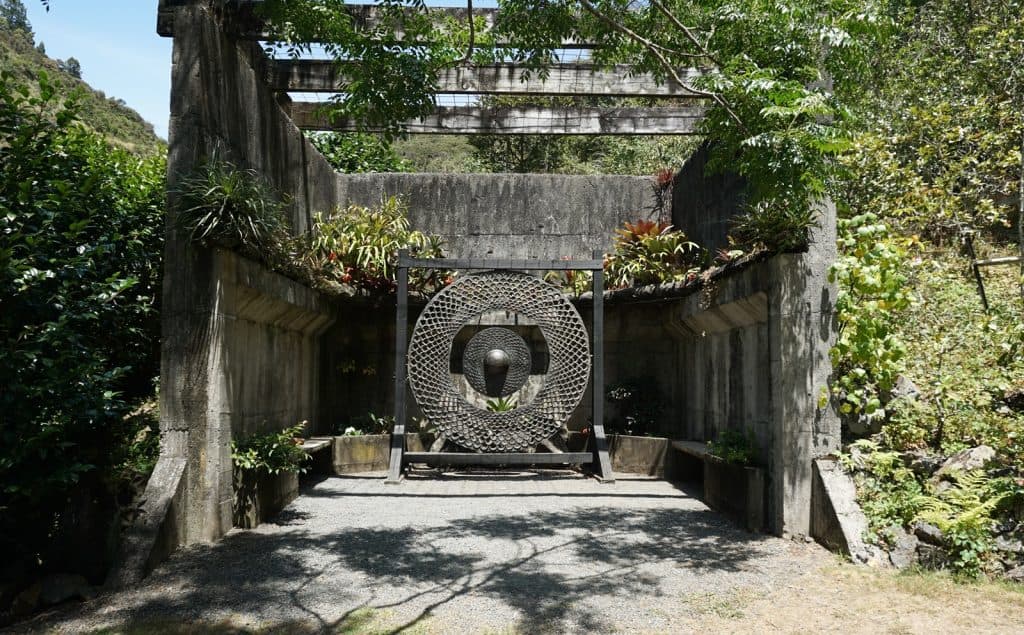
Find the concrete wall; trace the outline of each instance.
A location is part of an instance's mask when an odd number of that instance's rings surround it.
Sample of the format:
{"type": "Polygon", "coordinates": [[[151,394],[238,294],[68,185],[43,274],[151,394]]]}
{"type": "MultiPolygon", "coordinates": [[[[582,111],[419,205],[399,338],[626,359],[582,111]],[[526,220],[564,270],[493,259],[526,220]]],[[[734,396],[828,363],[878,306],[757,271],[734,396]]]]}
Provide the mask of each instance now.
{"type": "Polygon", "coordinates": [[[113,583],[128,584],[143,573],[145,564],[160,560],[160,553],[179,544],[214,540],[231,528],[232,479],[230,453],[231,438],[266,427],[280,428],[317,415],[317,336],[332,320],[328,306],[312,291],[231,254],[198,247],[176,223],[174,192],[181,180],[209,157],[218,156],[259,172],[291,201],[290,214],[295,232],[306,231],[313,211],[335,205],[334,188],[316,188],[317,183],[333,183],[334,173],[282,111],[273,92],[261,81],[262,53],[257,43],[234,41],[223,34],[211,10],[201,2],[175,9],[168,170],[169,192],[162,315],[161,388],[161,455],[156,472],[167,477],[149,481],[144,498],[162,503],[148,507],[126,539],[120,567],[111,574],[113,583]]]}
{"type": "Polygon", "coordinates": [[[590,258],[594,249],[610,249],[614,230],[627,221],[658,219],[660,213],[652,179],[646,177],[513,174],[373,174],[339,175],[336,182],[336,199],[345,203],[372,206],[384,196],[401,195],[409,205],[410,223],[413,228],[445,237],[447,255],[458,257],[485,258],[590,258]]]}
{"type": "Polygon", "coordinates": [[[689,159],[674,179],[671,197],[672,203],[672,221],[674,226],[686,232],[689,238],[713,253],[728,245],[727,236],[732,218],[739,212],[743,199],[743,179],[731,173],[706,175],[709,153],[705,144],[689,159]]]}

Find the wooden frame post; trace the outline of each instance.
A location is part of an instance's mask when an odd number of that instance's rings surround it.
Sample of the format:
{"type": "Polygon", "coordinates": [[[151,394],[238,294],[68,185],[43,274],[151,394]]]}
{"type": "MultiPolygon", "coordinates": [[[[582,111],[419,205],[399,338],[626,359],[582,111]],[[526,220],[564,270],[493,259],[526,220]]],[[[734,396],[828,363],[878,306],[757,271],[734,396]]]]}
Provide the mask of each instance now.
{"type": "MultiPolygon", "coordinates": [[[[591,434],[593,441],[593,461],[592,466],[596,468],[600,480],[605,483],[614,483],[614,477],[611,467],[603,424],[604,394],[604,321],[603,298],[604,284],[602,267],[593,270],[592,287],[593,300],[592,329],[592,413],[591,434]]],[[[602,250],[595,250],[593,254],[594,259],[603,261],[604,256],[602,250]]]]}
{"type": "Polygon", "coordinates": [[[389,471],[386,483],[399,483],[402,477],[405,447],[406,401],[406,368],[408,324],[408,250],[402,249],[399,253],[397,276],[395,339],[395,371],[394,376],[395,398],[394,426],[392,432],[389,471]]]}

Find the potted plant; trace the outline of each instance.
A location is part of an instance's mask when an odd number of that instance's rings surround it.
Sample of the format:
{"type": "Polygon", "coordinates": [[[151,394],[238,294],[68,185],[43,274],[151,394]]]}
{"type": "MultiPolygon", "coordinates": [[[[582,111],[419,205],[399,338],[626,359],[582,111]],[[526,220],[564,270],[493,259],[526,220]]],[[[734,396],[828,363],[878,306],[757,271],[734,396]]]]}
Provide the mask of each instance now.
{"type": "Polygon", "coordinates": [[[233,508],[233,519],[235,526],[246,528],[255,527],[262,521],[274,515],[298,495],[298,474],[305,471],[309,456],[301,446],[304,424],[300,424],[275,432],[250,436],[240,441],[232,441],[232,454],[235,498],[233,508]]]}
{"type": "Polygon", "coordinates": [[[390,433],[394,425],[394,418],[390,416],[378,416],[369,412],[365,417],[356,417],[343,428],[339,424],[333,445],[333,469],[336,474],[345,474],[387,470],[390,453],[390,433]]]}
{"type": "Polygon", "coordinates": [[[708,442],[708,455],[704,462],[703,471],[704,501],[711,507],[732,518],[743,525],[750,531],[762,531],[765,525],[765,483],[764,470],[757,466],[758,459],[753,434],[745,434],[735,430],[724,430],[716,440],[708,442]]]}

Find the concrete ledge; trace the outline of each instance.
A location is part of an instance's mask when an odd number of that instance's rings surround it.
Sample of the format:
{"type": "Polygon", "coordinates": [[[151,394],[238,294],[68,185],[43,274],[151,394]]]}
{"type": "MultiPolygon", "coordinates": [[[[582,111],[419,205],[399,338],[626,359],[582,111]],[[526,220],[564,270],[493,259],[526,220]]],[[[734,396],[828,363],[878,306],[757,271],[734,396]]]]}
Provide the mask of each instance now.
{"type": "Polygon", "coordinates": [[[233,292],[228,313],[226,307],[222,307],[226,314],[235,318],[314,336],[322,334],[334,321],[333,312],[328,302],[320,293],[284,276],[269,270],[263,265],[226,249],[215,249],[213,269],[216,278],[222,284],[229,286],[233,292]]]}
{"type": "Polygon", "coordinates": [[[147,483],[139,509],[139,515],[123,539],[117,559],[106,581],[106,587],[113,589],[121,588],[138,582],[158,563],[167,557],[179,543],[177,528],[180,524],[178,517],[184,506],[182,499],[184,491],[183,484],[187,461],[183,458],[161,457],[147,483]]]}
{"type": "Polygon", "coordinates": [[[333,470],[335,474],[350,474],[386,470],[389,464],[390,450],[390,435],[379,435],[343,436],[334,437],[333,444],[333,470]]]}
{"type": "Polygon", "coordinates": [[[813,462],[813,481],[811,499],[811,519],[810,534],[818,542],[830,550],[849,556],[853,562],[883,567],[888,565],[888,559],[876,549],[863,541],[868,528],[868,520],[856,501],[856,488],[851,476],[844,471],[835,459],[818,459],[813,462]]]}
{"type": "Polygon", "coordinates": [[[665,477],[665,468],[668,455],[669,439],[661,437],[644,437],[624,435],[608,435],[609,451],[613,472],[618,473],[643,474],[650,476],[665,477]]]}

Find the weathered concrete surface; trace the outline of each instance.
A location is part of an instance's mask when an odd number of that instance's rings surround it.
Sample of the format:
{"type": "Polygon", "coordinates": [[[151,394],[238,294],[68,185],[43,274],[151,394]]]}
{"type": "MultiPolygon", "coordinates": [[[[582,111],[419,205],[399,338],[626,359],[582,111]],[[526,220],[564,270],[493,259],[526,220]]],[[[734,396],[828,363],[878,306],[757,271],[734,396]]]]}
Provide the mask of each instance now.
{"type": "Polygon", "coordinates": [[[716,457],[708,455],[703,458],[703,501],[710,507],[735,520],[749,531],[762,531],[765,526],[765,474],[763,469],[730,464],[716,457]]]}
{"type": "Polygon", "coordinates": [[[617,474],[639,474],[649,476],[664,477],[669,448],[669,439],[661,437],[642,437],[616,434],[608,436],[609,452],[613,471],[617,474]]]}
{"type": "Polygon", "coordinates": [[[686,163],[674,178],[671,198],[672,202],[672,217],[674,226],[684,231],[689,238],[713,253],[728,246],[727,238],[732,220],[739,213],[743,200],[743,179],[737,175],[728,173],[710,176],[706,174],[709,150],[703,145],[686,163]]]}
{"type": "Polygon", "coordinates": [[[390,453],[390,435],[363,435],[361,436],[343,436],[335,437],[333,441],[333,468],[335,474],[351,474],[387,470],[390,453]]]}
{"type": "Polygon", "coordinates": [[[331,321],[329,308],[311,291],[235,256],[195,246],[176,221],[176,189],[181,180],[208,158],[216,156],[256,170],[289,199],[294,231],[306,230],[313,210],[334,206],[333,188],[313,188],[315,182],[333,182],[334,172],[288,120],[272,92],[262,82],[259,68],[263,55],[257,43],[238,43],[222,34],[213,11],[202,2],[176,8],[175,24],[179,27],[174,42],[168,168],[169,197],[162,314],[161,389],[161,461],[185,460],[182,484],[168,509],[175,510],[174,543],[215,540],[231,527],[232,489],[230,439],[268,428],[276,429],[315,417],[318,385],[313,379],[317,368],[317,336],[331,321]]]}
{"type": "Polygon", "coordinates": [[[661,212],[652,179],[646,177],[545,175],[537,174],[356,174],[337,176],[336,199],[342,203],[369,206],[377,204],[383,196],[401,195],[409,205],[410,224],[413,228],[442,236],[447,244],[446,251],[450,256],[478,258],[590,258],[595,248],[610,249],[614,233],[625,221],[656,220],[661,212]]]}
{"type": "Polygon", "coordinates": [[[164,560],[180,543],[179,531],[184,522],[182,513],[187,504],[185,500],[184,476],[186,468],[186,459],[178,457],[161,457],[147,483],[136,519],[123,538],[118,557],[111,569],[105,586],[116,589],[136,583],[158,563],[164,560]]]}
{"type": "Polygon", "coordinates": [[[888,566],[888,559],[885,554],[863,540],[868,530],[868,520],[856,501],[856,489],[852,477],[844,471],[834,459],[816,459],[814,463],[814,476],[812,494],[810,535],[828,549],[849,556],[854,562],[883,567],[888,566]]]}
{"type": "Polygon", "coordinates": [[[299,495],[299,479],[297,473],[283,472],[272,474],[264,472],[246,473],[236,469],[234,476],[235,480],[234,487],[235,499],[233,511],[234,527],[253,528],[275,516],[299,495]]]}

